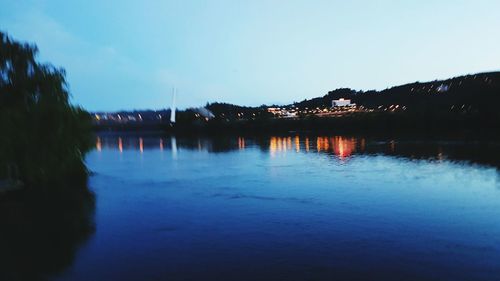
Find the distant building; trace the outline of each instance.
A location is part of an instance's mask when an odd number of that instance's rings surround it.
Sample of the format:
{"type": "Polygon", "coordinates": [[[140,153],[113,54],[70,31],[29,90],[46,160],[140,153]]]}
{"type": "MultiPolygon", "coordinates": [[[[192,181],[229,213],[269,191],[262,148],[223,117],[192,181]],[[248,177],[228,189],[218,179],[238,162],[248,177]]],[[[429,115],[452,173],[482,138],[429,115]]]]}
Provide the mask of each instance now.
{"type": "Polygon", "coordinates": [[[276,115],[280,115],[282,111],[282,109],[280,108],[271,107],[267,108],[267,110],[268,112],[273,114],[276,115]]]}
{"type": "Polygon", "coordinates": [[[355,104],[350,102],[352,101],[349,99],[348,99],[341,98],[337,100],[332,100],[332,107],[346,107],[355,106],[355,104]]]}

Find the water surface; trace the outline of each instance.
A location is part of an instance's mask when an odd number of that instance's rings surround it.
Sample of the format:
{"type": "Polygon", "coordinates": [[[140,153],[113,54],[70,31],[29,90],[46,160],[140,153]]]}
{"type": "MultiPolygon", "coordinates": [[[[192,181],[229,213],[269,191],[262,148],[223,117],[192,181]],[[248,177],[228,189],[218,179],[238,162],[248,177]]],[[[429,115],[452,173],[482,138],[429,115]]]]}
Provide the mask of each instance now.
{"type": "Polygon", "coordinates": [[[72,264],[53,278],[57,280],[500,280],[500,208],[499,145],[494,143],[440,142],[381,140],[335,136],[297,136],[249,138],[240,137],[208,138],[176,138],[170,137],[101,135],[96,141],[96,150],[89,154],[86,161],[93,174],[89,183],[96,196],[95,233],[78,249],[72,264]]]}

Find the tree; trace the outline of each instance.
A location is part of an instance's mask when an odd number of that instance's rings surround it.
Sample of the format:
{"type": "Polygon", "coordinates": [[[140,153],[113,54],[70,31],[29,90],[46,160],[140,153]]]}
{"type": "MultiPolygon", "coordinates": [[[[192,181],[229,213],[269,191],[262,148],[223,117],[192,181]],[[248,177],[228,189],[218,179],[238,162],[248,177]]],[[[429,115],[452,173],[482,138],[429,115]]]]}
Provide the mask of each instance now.
{"type": "Polygon", "coordinates": [[[0,179],[8,178],[21,181],[28,188],[46,189],[50,187],[63,186],[67,180],[87,180],[87,170],[84,164],[84,156],[92,147],[90,115],[84,109],[70,105],[68,87],[66,82],[64,69],[37,62],[38,48],[34,45],[17,42],[11,39],[7,34],[0,31],[0,179]]]}

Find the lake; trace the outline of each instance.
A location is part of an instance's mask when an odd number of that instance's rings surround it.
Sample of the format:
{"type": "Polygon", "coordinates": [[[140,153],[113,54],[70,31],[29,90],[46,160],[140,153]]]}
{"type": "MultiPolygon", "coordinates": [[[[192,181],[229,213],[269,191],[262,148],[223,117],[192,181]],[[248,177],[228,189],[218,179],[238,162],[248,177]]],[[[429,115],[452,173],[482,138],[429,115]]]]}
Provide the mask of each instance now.
{"type": "Polygon", "coordinates": [[[500,144],[492,142],[438,141],[423,141],[336,136],[314,136],[298,135],[263,137],[178,138],[154,135],[109,135],[98,135],[95,150],[85,158],[92,173],[89,185],[95,194],[96,202],[93,217],[95,232],[77,246],[70,264],[48,279],[59,280],[365,280],[500,280],[500,144]]]}

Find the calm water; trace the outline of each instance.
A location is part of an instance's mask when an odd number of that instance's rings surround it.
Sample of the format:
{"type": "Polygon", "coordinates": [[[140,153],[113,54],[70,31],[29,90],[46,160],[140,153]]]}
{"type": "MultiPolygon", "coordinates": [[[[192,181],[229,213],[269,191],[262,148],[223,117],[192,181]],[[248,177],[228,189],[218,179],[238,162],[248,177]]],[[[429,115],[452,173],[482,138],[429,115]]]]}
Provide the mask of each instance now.
{"type": "Polygon", "coordinates": [[[58,280],[500,280],[500,146],[496,144],[452,142],[381,141],[359,138],[332,136],[300,136],[257,138],[184,139],[153,136],[99,136],[95,149],[86,160],[93,173],[89,184],[96,195],[95,232],[75,249],[73,261],[52,279],[58,280]]]}

